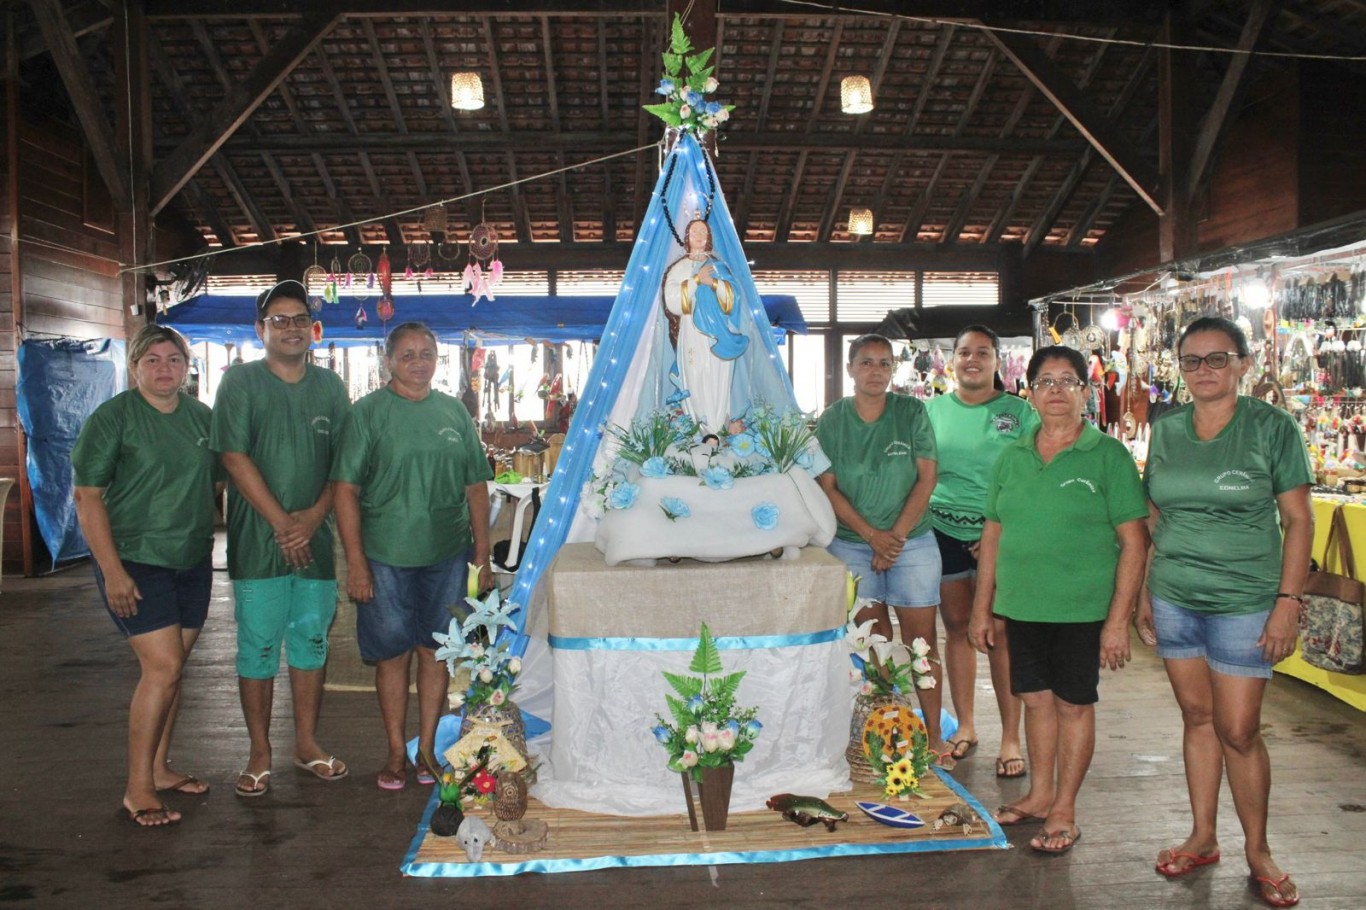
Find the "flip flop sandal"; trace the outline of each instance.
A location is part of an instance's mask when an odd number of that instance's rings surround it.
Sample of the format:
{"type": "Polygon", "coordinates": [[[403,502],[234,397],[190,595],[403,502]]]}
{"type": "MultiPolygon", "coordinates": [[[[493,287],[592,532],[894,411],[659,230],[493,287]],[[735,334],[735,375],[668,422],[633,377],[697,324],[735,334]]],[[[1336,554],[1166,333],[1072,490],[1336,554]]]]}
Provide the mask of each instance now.
{"type": "Polygon", "coordinates": [[[293,763],[295,767],[327,782],[335,782],[347,776],[349,769],[343,765],[340,771],[336,771],[336,766],[341,763],[334,755],[326,759],[317,759],[307,762],[296,758],[293,763]],[[323,773],[323,767],[333,773],[323,773]]]}
{"type": "Polygon", "coordinates": [[[269,781],[272,771],[266,770],[256,775],[244,769],[239,775],[239,781],[235,787],[235,791],[238,796],[246,798],[255,798],[264,796],[270,788],[269,781]],[[249,778],[255,786],[254,788],[246,788],[240,783],[241,778],[249,778]]]}
{"type": "Polygon", "coordinates": [[[415,779],[417,784],[424,786],[430,786],[435,784],[436,780],[435,776],[426,768],[422,767],[417,770],[415,779]]]}
{"type": "Polygon", "coordinates": [[[1081,828],[1072,828],[1066,830],[1051,832],[1043,830],[1030,842],[1030,848],[1038,852],[1054,855],[1066,854],[1081,837],[1081,828]],[[1051,839],[1060,839],[1064,841],[1063,846],[1056,848],[1046,847],[1045,843],[1051,839]]]}
{"type": "Polygon", "coordinates": [[[1026,776],[1025,762],[1023,758],[998,758],[996,762],[996,777],[1004,779],[1014,779],[1026,776]],[[1009,772],[1009,768],[1018,763],[1019,771],[1014,773],[1009,772]]]}
{"type": "Polygon", "coordinates": [[[376,784],[379,789],[390,791],[398,791],[404,789],[407,783],[407,776],[406,771],[402,771],[396,772],[385,769],[377,773],[376,778],[376,784]]]}
{"type": "Polygon", "coordinates": [[[202,795],[209,792],[210,787],[191,775],[187,775],[170,786],[158,788],[157,792],[161,793],[168,792],[176,792],[191,795],[202,795]],[[203,785],[203,789],[185,789],[188,787],[195,787],[203,785]]]}
{"type": "Polygon", "coordinates": [[[131,822],[141,828],[167,827],[178,823],[179,819],[172,819],[169,814],[171,810],[167,805],[163,804],[159,806],[133,810],[128,809],[127,806],[123,806],[124,811],[131,822]],[[155,814],[162,814],[167,818],[163,824],[144,823],[142,819],[155,814]]]}
{"type": "Polygon", "coordinates": [[[1277,878],[1249,875],[1249,882],[1257,891],[1262,900],[1270,906],[1281,908],[1296,906],[1300,900],[1298,892],[1292,897],[1282,897],[1281,886],[1291,879],[1288,872],[1277,878]],[[1271,888],[1271,894],[1268,893],[1267,888],[1271,888]]]}
{"type": "Polygon", "coordinates": [[[952,758],[956,761],[963,760],[975,750],[978,744],[978,739],[972,739],[950,740],[949,744],[952,748],[950,753],[952,758]]]}
{"type": "Polygon", "coordinates": [[[995,815],[999,816],[1005,813],[1009,813],[1017,817],[1013,820],[1008,821],[998,817],[994,819],[999,826],[1006,827],[1013,826],[1035,821],[1042,822],[1044,817],[1028,813],[1018,807],[1009,805],[1001,805],[996,811],[995,815]]]}
{"type": "Polygon", "coordinates": [[[1218,851],[1207,856],[1178,851],[1174,848],[1167,851],[1171,857],[1165,863],[1159,862],[1155,864],[1155,870],[1169,878],[1175,878],[1194,871],[1200,867],[1220,862],[1221,855],[1218,851]],[[1186,860],[1189,865],[1181,866],[1177,865],[1178,860],[1186,860]]]}

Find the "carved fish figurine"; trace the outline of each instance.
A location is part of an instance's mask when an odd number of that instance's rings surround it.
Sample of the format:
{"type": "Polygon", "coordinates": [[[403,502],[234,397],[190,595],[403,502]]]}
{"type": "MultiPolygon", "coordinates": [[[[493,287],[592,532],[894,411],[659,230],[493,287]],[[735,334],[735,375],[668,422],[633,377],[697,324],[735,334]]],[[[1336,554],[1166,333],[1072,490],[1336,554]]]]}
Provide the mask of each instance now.
{"type": "Polygon", "coordinates": [[[825,801],[813,796],[807,796],[786,793],[774,795],[766,802],[767,808],[780,812],[784,819],[805,827],[818,823],[823,823],[828,831],[836,831],[836,822],[847,822],[848,814],[837,810],[825,801]]]}

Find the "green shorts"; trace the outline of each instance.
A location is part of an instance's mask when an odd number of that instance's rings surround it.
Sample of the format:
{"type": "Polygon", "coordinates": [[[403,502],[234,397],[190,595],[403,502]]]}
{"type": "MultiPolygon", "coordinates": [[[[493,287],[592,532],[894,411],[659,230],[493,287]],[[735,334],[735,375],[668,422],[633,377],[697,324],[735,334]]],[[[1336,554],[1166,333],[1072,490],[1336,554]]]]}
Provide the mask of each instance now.
{"type": "Polygon", "coordinates": [[[271,679],[278,671],[280,643],[284,642],[287,661],[291,668],[306,671],[321,669],[328,658],[328,631],[336,613],[337,586],[335,580],[306,579],[288,575],[274,578],[233,581],[238,644],[237,671],[240,677],[251,679],[271,679]]]}

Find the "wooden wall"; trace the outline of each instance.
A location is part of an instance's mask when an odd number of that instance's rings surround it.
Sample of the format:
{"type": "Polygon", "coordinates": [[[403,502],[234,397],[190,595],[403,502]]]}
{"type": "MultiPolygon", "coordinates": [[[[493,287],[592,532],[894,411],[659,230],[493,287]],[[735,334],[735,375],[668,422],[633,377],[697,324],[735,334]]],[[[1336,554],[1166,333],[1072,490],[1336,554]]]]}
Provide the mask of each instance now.
{"type": "Polygon", "coordinates": [[[1326,221],[1354,212],[1366,211],[1366,82],[1358,77],[1344,77],[1342,69],[1320,63],[1306,63],[1301,66],[1300,120],[1298,124],[1300,143],[1299,168],[1300,224],[1307,225],[1326,221]]]}
{"type": "MultiPolygon", "coordinates": [[[[78,134],[66,127],[48,124],[39,126],[20,122],[15,129],[15,148],[17,162],[4,155],[7,188],[10,168],[17,168],[19,193],[12,204],[6,193],[0,255],[0,299],[0,476],[20,476],[18,422],[15,409],[16,337],[52,335],[80,338],[125,337],[112,204],[92,165],[87,167],[86,150],[78,134]],[[12,272],[17,269],[21,305],[16,333],[12,272]],[[19,242],[17,256],[12,251],[9,219],[17,217],[19,242]]],[[[16,487],[4,512],[4,560],[6,572],[45,567],[46,556],[36,532],[31,535],[33,550],[26,560],[22,547],[22,525],[33,517],[24,513],[16,487]]]]}

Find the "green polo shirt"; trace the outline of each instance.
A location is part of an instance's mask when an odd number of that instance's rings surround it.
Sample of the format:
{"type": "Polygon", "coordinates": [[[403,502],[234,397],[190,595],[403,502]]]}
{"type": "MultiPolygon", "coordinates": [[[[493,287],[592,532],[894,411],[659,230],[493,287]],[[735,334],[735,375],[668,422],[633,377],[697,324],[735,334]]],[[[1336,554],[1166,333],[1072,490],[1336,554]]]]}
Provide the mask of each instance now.
{"type": "Polygon", "coordinates": [[[1035,622],[1091,622],[1106,619],[1113,594],[1119,551],[1115,530],[1120,524],[1147,516],[1147,505],[1134,460],[1123,444],[1087,424],[1076,442],[1045,464],[1034,447],[1037,428],[1029,431],[1002,453],[993,471],[984,512],[986,519],[1001,524],[994,613],[1014,619],[1035,622]]]}
{"type": "Polygon", "coordinates": [[[104,501],[118,555],[122,559],[180,570],[196,566],[210,554],[215,521],[214,484],[222,478],[217,456],[208,446],[211,415],[209,407],[182,392],[175,410],[167,415],[154,407],[134,388],[101,404],[85,422],[71,456],[75,485],[104,489],[104,501]]]}
{"type": "Polygon", "coordinates": [[[355,404],[346,423],[331,474],[333,480],[360,486],[362,537],[366,556],[379,562],[402,567],[430,566],[463,553],[473,545],[466,487],[493,478],[477,429],[464,405],[458,399],[434,390],[420,401],[410,401],[386,387],[366,395],[355,404]]]}
{"type": "Polygon", "coordinates": [[[1162,416],[1153,426],[1144,479],[1148,496],[1161,513],[1153,537],[1155,550],[1147,585],[1154,595],[1193,610],[1229,614],[1257,613],[1270,608],[1280,585],[1282,540],[1276,496],[1314,480],[1303,436],[1291,415],[1260,400],[1240,396],[1233,419],[1213,440],[1201,441],[1195,436],[1192,406],[1179,407],[1162,416]]]}
{"type": "MultiPolygon", "coordinates": [[[[865,422],[858,414],[852,398],[841,399],[823,413],[818,422],[816,432],[821,447],[830,460],[839,490],[861,516],[877,529],[888,531],[897,520],[918,477],[917,458],[938,459],[934,432],[922,402],[912,397],[888,393],[883,413],[873,423],[865,422]]],[[[836,534],[842,539],[857,542],[862,540],[855,531],[840,523],[836,534]]],[[[907,537],[923,534],[930,526],[928,511],[907,537]]]]}
{"type": "MultiPolygon", "coordinates": [[[[314,506],[328,481],[335,442],[350,406],[343,381],[332,371],[308,363],[302,379],[296,383],[283,382],[262,360],[229,367],[219,387],[214,408],[210,444],[216,452],[245,453],[258,469],[273,496],[288,513],[314,506]]],[[[269,522],[252,507],[230,481],[227,518],[229,575],[235,580],[274,578],[294,573],[304,578],[330,580],[335,578],[331,517],[324,521],[310,543],[312,565],[295,571],[284,559],[269,522]]]]}
{"type": "Polygon", "coordinates": [[[984,521],[983,512],[992,470],[1002,451],[1040,423],[1037,413],[1026,400],[1002,392],[989,401],[973,405],[962,402],[955,393],[933,397],[926,404],[939,455],[937,484],[930,500],[931,522],[936,530],[950,537],[971,542],[980,538],[984,521]]]}

